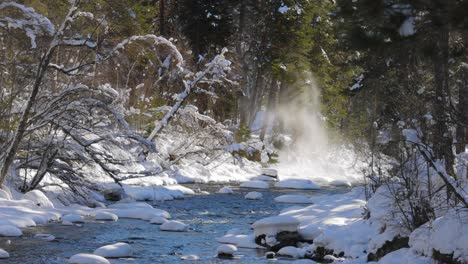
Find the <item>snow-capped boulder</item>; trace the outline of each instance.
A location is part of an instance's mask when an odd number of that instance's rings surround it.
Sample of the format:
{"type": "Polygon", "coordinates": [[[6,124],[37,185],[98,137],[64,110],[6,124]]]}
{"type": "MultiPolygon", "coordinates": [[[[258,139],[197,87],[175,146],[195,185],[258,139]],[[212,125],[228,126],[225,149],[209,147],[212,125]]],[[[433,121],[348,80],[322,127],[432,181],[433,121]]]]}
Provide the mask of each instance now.
{"type": "Polygon", "coordinates": [[[275,182],[275,187],[280,188],[299,189],[321,189],[319,188],[321,187],[309,180],[301,179],[285,179],[287,180],[282,180],[276,183],[275,182]]]}
{"type": "Polygon", "coordinates": [[[244,182],[240,184],[240,187],[249,188],[263,189],[267,189],[269,188],[269,184],[267,182],[261,181],[251,180],[253,181],[250,181],[244,182]]]}
{"type": "Polygon", "coordinates": [[[276,255],[276,253],[271,251],[270,251],[266,253],[265,256],[267,259],[275,259],[276,255]]]}
{"type": "Polygon", "coordinates": [[[230,194],[234,193],[232,189],[233,188],[227,187],[229,186],[226,186],[222,187],[219,191],[218,189],[218,193],[225,194],[230,194]]]}
{"type": "Polygon", "coordinates": [[[85,222],[84,218],[80,215],[76,214],[68,214],[64,216],[63,215],[61,219],[63,224],[65,223],[63,222],[78,223],[83,223],[85,222]]]}
{"type": "Polygon", "coordinates": [[[80,254],[73,255],[68,261],[71,264],[110,264],[110,262],[106,259],[103,257],[97,255],[80,253],[80,254]]]}
{"type": "Polygon", "coordinates": [[[232,258],[234,257],[234,253],[238,250],[236,246],[232,245],[224,244],[226,245],[222,245],[217,248],[217,256],[220,258],[232,258]]]}
{"type": "Polygon", "coordinates": [[[165,218],[161,216],[157,216],[153,218],[150,221],[151,224],[161,225],[167,222],[168,220],[165,218]]]}
{"type": "Polygon", "coordinates": [[[170,231],[181,232],[185,232],[188,230],[188,226],[185,224],[181,222],[177,221],[167,221],[160,226],[160,230],[163,231],[170,231]]]}
{"type": "Polygon", "coordinates": [[[22,235],[22,231],[18,228],[16,226],[10,225],[0,225],[0,236],[11,237],[18,237],[22,235]]]}
{"type": "Polygon", "coordinates": [[[6,251],[0,248],[0,259],[5,259],[10,257],[9,253],[6,251]]]}
{"type": "Polygon", "coordinates": [[[278,171],[276,169],[268,168],[263,168],[261,171],[262,175],[265,175],[270,177],[277,178],[278,176],[278,171]]]}
{"type": "Polygon", "coordinates": [[[37,206],[47,208],[54,208],[54,206],[44,193],[38,190],[33,190],[26,193],[22,196],[22,199],[29,200],[35,203],[37,206]]]}
{"type": "Polygon", "coordinates": [[[288,246],[280,249],[277,254],[283,256],[285,256],[293,258],[303,258],[305,255],[306,251],[303,249],[297,248],[292,246],[288,246]]]}
{"type": "Polygon", "coordinates": [[[257,221],[252,225],[254,232],[255,236],[257,237],[261,235],[274,236],[279,233],[284,231],[289,232],[297,232],[300,221],[295,218],[290,216],[272,216],[270,217],[264,218],[257,221]]]}
{"type": "Polygon", "coordinates": [[[116,221],[118,220],[118,216],[115,214],[108,212],[99,212],[94,216],[95,220],[106,221],[116,221]]]}
{"type": "Polygon", "coordinates": [[[246,194],[244,198],[248,200],[259,200],[263,198],[263,197],[262,193],[258,192],[250,192],[246,194]]]}
{"type": "Polygon", "coordinates": [[[196,261],[200,259],[200,257],[196,255],[184,255],[180,257],[182,261],[183,260],[196,261]]]}
{"type": "Polygon", "coordinates": [[[313,203],[311,199],[308,197],[301,195],[282,195],[275,198],[273,199],[277,202],[284,203],[303,204],[311,204],[313,203]]]}
{"type": "Polygon", "coordinates": [[[263,181],[268,182],[276,182],[277,180],[277,179],[272,177],[263,175],[259,175],[259,176],[252,177],[251,180],[263,181]]]}
{"type": "Polygon", "coordinates": [[[115,243],[117,244],[107,245],[99,248],[94,251],[94,254],[100,256],[107,258],[116,258],[131,257],[133,254],[133,247],[126,243],[115,243]]]}

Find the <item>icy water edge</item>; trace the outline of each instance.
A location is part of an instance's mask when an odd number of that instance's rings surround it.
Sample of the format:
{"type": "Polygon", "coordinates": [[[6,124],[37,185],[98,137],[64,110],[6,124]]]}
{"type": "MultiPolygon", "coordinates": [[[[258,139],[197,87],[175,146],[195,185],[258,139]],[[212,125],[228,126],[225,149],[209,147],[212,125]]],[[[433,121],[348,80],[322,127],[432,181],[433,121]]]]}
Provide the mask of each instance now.
{"type": "MultiPolygon", "coordinates": [[[[325,188],[318,190],[289,190],[281,189],[255,190],[262,192],[264,196],[262,200],[244,200],[245,194],[254,189],[240,188],[234,187],[234,194],[216,194],[221,185],[198,185],[192,184],[186,186],[193,189],[200,189],[212,193],[208,195],[197,195],[178,200],[162,202],[154,202],[153,206],[169,212],[174,220],[182,221],[190,226],[189,232],[164,232],[159,230],[159,226],[153,225],[146,221],[122,218],[115,222],[101,222],[89,221],[81,226],[65,226],[53,223],[24,230],[24,235],[19,238],[0,238],[0,247],[8,251],[11,257],[0,262],[7,264],[44,264],[67,263],[67,259],[71,256],[78,253],[91,253],[96,249],[102,246],[118,242],[125,242],[131,244],[134,249],[134,257],[127,259],[109,259],[111,263],[119,264],[134,263],[148,264],[157,263],[270,263],[264,256],[265,250],[239,248],[236,260],[224,260],[216,258],[216,248],[221,244],[216,241],[216,237],[222,237],[229,229],[238,228],[245,234],[249,234],[250,225],[258,219],[277,214],[283,209],[294,205],[274,202],[274,197],[284,194],[302,194],[310,196],[345,192],[345,189],[325,188]],[[44,241],[33,238],[34,234],[45,234],[53,234],[57,239],[51,242],[44,241]],[[199,256],[201,260],[195,261],[181,260],[180,256],[192,254],[199,256]]],[[[291,263],[289,259],[279,259],[273,263],[291,263]]]]}

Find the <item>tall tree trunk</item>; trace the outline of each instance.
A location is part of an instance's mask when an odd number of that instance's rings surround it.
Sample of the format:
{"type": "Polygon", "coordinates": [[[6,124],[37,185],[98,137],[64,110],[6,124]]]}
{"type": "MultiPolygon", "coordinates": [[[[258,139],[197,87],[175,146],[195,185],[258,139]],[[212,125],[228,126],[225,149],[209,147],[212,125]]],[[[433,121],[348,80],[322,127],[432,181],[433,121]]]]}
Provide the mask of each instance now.
{"type": "MultiPolygon", "coordinates": [[[[457,142],[456,150],[457,154],[465,151],[466,146],[468,143],[468,68],[466,67],[462,69],[462,82],[460,86],[459,84],[458,91],[459,98],[458,107],[458,122],[456,130],[456,134],[457,142]]],[[[464,46],[467,51],[468,49],[468,29],[463,32],[464,46]]]]}
{"type": "Polygon", "coordinates": [[[271,118],[271,114],[273,113],[277,96],[278,91],[280,86],[279,85],[279,81],[274,78],[271,83],[270,88],[268,92],[267,107],[265,111],[262,128],[261,127],[260,140],[263,142],[265,139],[266,134],[269,126],[270,126],[269,122],[271,118]]]}

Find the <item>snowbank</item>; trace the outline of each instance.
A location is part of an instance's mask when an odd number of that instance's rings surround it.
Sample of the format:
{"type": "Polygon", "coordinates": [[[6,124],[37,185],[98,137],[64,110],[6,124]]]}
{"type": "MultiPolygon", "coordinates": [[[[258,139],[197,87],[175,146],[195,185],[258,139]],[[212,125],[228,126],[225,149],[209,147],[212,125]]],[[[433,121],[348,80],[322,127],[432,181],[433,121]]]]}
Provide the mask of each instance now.
{"type": "Polygon", "coordinates": [[[303,204],[311,204],[313,203],[311,199],[308,197],[301,195],[282,195],[277,197],[276,197],[273,199],[277,202],[284,203],[303,204]]]}
{"type": "Polygon", "coordinates": [[[251,180],[253,181],[242,182],[240,185],[240,187],[251,188],[263,189],[267,189],[269,188],[269,184],[263,181],[251,180]]]}
{"type": "Polygon", "coordinates": [[[289,179],[285,180],[280,180],[279,182],[275,183],[275,187],[280,188],[300,189],[320,189],[320,186],[314,183],[310,180],[300,179],[289,179]]]}

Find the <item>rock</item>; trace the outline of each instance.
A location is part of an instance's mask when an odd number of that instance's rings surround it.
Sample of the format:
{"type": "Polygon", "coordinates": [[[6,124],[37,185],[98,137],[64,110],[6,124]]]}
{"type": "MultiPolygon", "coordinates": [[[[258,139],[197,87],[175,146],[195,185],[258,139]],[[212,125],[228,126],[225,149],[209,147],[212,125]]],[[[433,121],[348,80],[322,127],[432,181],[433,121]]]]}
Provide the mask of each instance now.
{"type": "Polygon", "coordinates": [[[276,255],[275,252],[270,251],[266,253],[265,256],[267,259],[275,259],[276,255]]]}
{"type": "Polygon", "coordinates": [[[62,219],[62,224],[66,224],[63,222],[78,223],[83,223],[85,222],[83,217],[81,215],[73,214],[68,214],[64,216],[62,216],[61,221],[62,219]]]}
{"type": "Polygon", "coordinates": [[[195,261],[200,259],[200,257],[196,255],[184,255],[180,257],[182,260],[186,260],[195,261]]]}
{"type": "Polygon", "coordinates": [[[153,218],[150,221],[151,225],[152,224],[160,225],[165,223],[169,221],[165,218],[161,216],[157,216],[153,218]]]}
{"type": "Polygon", "coordinates": [[[303,258],[305,255],[305,250],[297,248],[293,246],[287,246],[280,249],[277,254],[283,256],[285,256],[297,259],[298,258],[303,258]]]}
{"type": "Polygon", "coordinates": [[[232,189],[230,187],[226,186],[222,187],[219,191],[218,189],[218,193],[225,194],[230,194],[234,193],[232,189]]]}
{"type": "Polygon", "coordinates": [[[123,199],[125,195],[125,192],[123,188],[112,188],[110,189],[105,190],[101,193],[103,193],[105,199],[109,201],[119,201],[123,199]]]}
{"type": "Polygon", "coordinates": [[[250,192],[246,194],[244,198],[248,200],[259,200],[263,198],[263,197],[262,193],[258,192],[250,192]]]}
{"type": "Polygon", "coordinates": [[[112,213],[108,212],[99,212],[94,216],[95,220],[106,221],[116,221],[118,220],[118,216],[112,213]]]}
{"type": "Polygon", "coordinates": [[[26,193],[22,196],[22,199],[33,201],[37,206],[47,208],[54,208],[54,206],[44,193],[38,190],[33,190],[26,193]]]}
{"type": "Polygon", "coordinates": [[[115,243],[117,244],[107,245],[99,248],[94,251],[94,254],[100,256],[107,258],[116,258],[131,257],[133,254],[133,249],[129,244],[125,243],[115,243]]]}
{"type": "Polygon", "coordinates": [[[91,254],[86,254],[80,253],[82,254],[77,254],[72,256],[68,261],[71,264],[110,264],[110,262],[106,259],[100,256],[95,255],[91,254]]]}
{"type": "Polygon", "coordinates": [[[219,246],[217,249],[217,257],[220,258],[232,258],[234,257],[234,253],[237,251],[237,247],[233,245],[227,244],[226,244],[219,246]]]}
{"type": "Polygon", "coordinates": [[[9,253],[6,251],[0,248],[0,259],[5,259],[10,257],[9,253]]]}
{"type": "Polygon", "coordinates": [[[22,231],[18,228],[16,226],[8,225],[0,225],[0,236],[11,237],[17,237],[22,236],[22,231]]]}
{"type": "Polygon", "coordinates": [[[188,230],[188,226],[185,224],[181,222],[177,221],[167,221],[160,226],[160,230],[163,231],[170,231],[181,232],[185,232],[188,230]]]}
{"type": "Polygon", "coordinates": [[[55,240],[55,236],[54,236],[50,234],[36,234],[34,237],[34,238],[46,241],[53,241],[55,240]]]}
{"type": "Polygon", "coordinates": [[[367,261],[377,261],[384,256],[389,253],[397,250],[402,248],[406,248],[409,247],[409,237],[403,237],[397,236],[390,241],[386,241],[375,253],[369,253],[367,257],[367,261]]]}
{"type": "Polygon", "coordinates": [[[262,181],[258,181],[252,180],[253,181],[242,182],[240,185],[240,187],[250,188],[263,189],[267,189],[269,188],[269,184],[266,182],[262,181]]]}
{"type": "Polygon", "coordinates": [[[273,178],[277,178],[278,176],[278,171],[276,169],[268,168],[263,168],[261,171],[262,175],[265,175],[273,178]]]}
{"type": "Polygon", "coordinates": [[[275,198],[273,199],[277,202],[283,203],[302,204],[311,204],[313,203],[311,199],[308,197],[301,195],[282,195],[275,198]]]}

